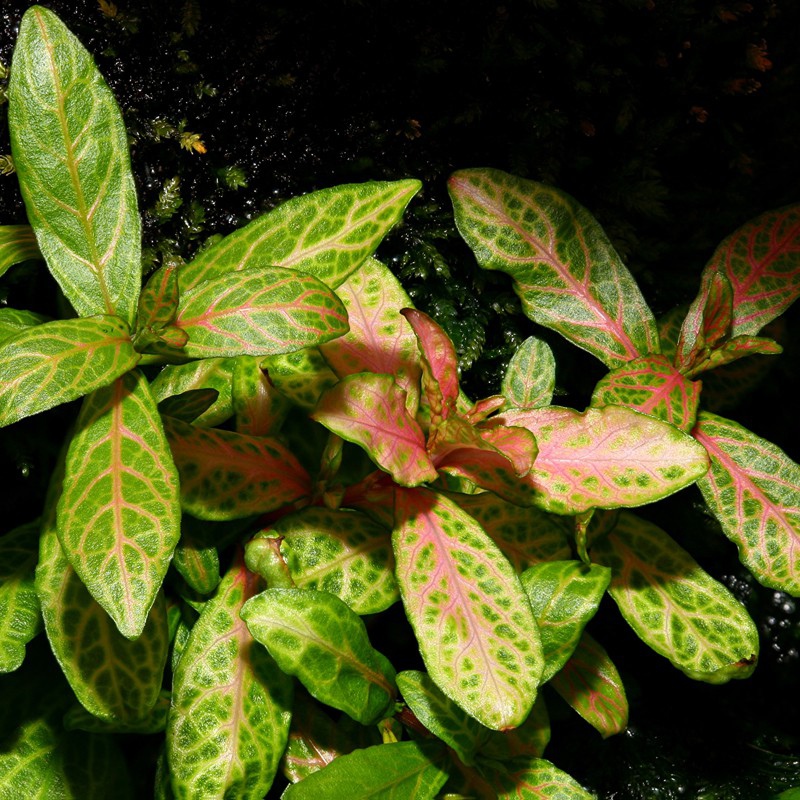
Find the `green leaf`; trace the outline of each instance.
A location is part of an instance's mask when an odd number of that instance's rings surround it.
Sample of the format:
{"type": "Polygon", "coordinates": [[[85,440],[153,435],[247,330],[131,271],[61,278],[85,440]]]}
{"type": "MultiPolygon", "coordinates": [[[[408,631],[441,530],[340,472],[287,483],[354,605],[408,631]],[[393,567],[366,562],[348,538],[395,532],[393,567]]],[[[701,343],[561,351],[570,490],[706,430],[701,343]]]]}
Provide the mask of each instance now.
{"type": "Polygon", "coordinates": [[[703,411],[693,434],[709,453],[711,465],[706,475],[697,481],[705,500],[719,521],[726,536],[738,546],[741,560],[762,584],[800,597],[800,467],[777,447],[734,422],[703,411]]]}
{"type": "Polygon", "coordinates": [[[394,560],[388,531],[357,511],[333,510],[317,507],[310,507],[283,518],[271,527],[271,533],[282,537],[281,548],[295,583],[298,587],[325,591],[337,596],[358,614],[371,614],[383,611],[399,599],[399,593],[394,576],[394,560]]]}
{"type": "Polygon", "coordinates": [[[187,358],[214,358],[247,354],[264,356],[289,352],[330,340],[348,331],[346,310],[335,294],[319,280],[305,273],[279,268],[241,270],[205,280],[182,293],[175,324],[188,335],[189,340],[180,352],[187,358]]]}
{"type": "Polygon", "coordinates": [[[9,86],[9,125],[13,157],[30,221],[49,268],[79,316],[114,314],[133,325],[141,283],[140,223],[135,188],[130,166],[126,129],[114,98],[88,53],[52,11],[34,5],[23,17],[14,53],[9,86]]]}
{"type": "Polygon", "coordinates": [[[180,533],[180,508],[178,479],[155,404],[144,376],[133,370],[110,385],[92,393],[84,401],[67,454],[65,486],[58,505],[58,537],[71,564],[97,602],[108,612],[124,635],[133,639],[141,634],[168,567],[180,533]]]}
{"type": "Polygon", "coordinates": [[[294,404],[306,409],[315,407],[322,393],[337,382],[337,376],[328,366],[317,348],[305,348],[292,353],[268,357],[262,360],[261,365],[266,370],[273,385],[294,404]]]}
{"type": "Polygon", "coordinates": [[[555,800],[594,800],[595,796],[584,789],[577,781],[545,759],[516,758],[502,764],[496,762],[483,764],[482,771],[496,791],[498,800],[555,800]]]}
{"type": "Polygon", "coordinates": [[[541,409],[507,412],[493,419],[496,424],[525,427],[535,435],[539,450],[531,472],[537,490],[536,501],[543,509],[557,513],[574,514],[593,508],[610,508],[641,505],[667,496],[690,484],[707,471],[707,458],[703,449],[689,435],[662,421],[623,407],[609,406],[580,413],[571,409],[552,406],[541,409]]]}
{"type": "Polygon", "coordinates": [[[283,671],[298,678],[313,697],[344,712],[364,725],[376,723],[391,712],[396,695],[395,672],[388,660],[371,646],[363,621],[343,602],[329,593],[306,589],[268,589],[247,602],[241,613],[255,639],[265,646],[283,671]]]}
{"type": "Polygon", "coordinates": [[[545,665],[541,682],[546,682],[561,669],[571,656],[577,646],[586,625],[596,612],[611,579],[610,569],[594,564],[588,566],[578,561],[558,561],[541,563],[531,567],[521,575],[522,584],[528,594],[541,636],[545,665]]]}
{"type": "Polygon", "coordinates": [[[733,678],[746,678],[754,671],[759,648],[758,631],[744,608],[725,587],[703,571],[691,556],[658,527],[627,512],[622,512],[613,532],[592,546],[591,558],[612,569],[612,582],[609,591],[626,620],[645,643],[690,677],[712,683],[724,683],[733,678]]]}
{"type": "Polygon", "coordinates": [[[293,454],[277,440],[269,437],[252,437],[225,430],[202,428],[168,417],[163,417],[164,427],[180,477],[181,505],[185,512],[204,520],[231,520],[268,512],[310,496],[312,488],[310,478],[293,454]]]}
{"type": "Polygon", "coordinates": [[[217,401],[219,394],[216,389],[197,389],[188,391],[182,394],[169,397],[158,403],[158,411],[163,416],[169,416],[188,423],[193,423],[209,410],[217,401]]]}
{"type": "Polygon", "coordinates": [[[0,348],[0,426],[8,425],[23,418],[78,398],[110,383],[136,366],[139,357],[133,349],[127,325],[118,317],[98,316],[89,318],[53,321],[26,329],[4,342],[0,348]]]}
{"type": "Polygon", "coordinates": [[[6,307],[0,309],[0,345],[25,330],[40,325],[48,320],[46,316],[23,310],[19,310],[6,307]]]}
{"type": "Polygon", "coordinates": [[[269,435],[278,431],[290,408],[290,403],[271,383],[267,373],[261,366],[259,357],[239,355],[236,359],[232,385],[232,399],[236,420],[236,428],[237,432],[253,436],[269,435]]]}
{"type": "Polygon", "coordinates": [[[245,569],[239,558],[221,583],[215,596],[205,606],[190,635],[174,676],[172,702],[167,733],[167,751],[174,795],[178,800],[235,797],[244,800],[261,800],[271,786],[287,741],[291,714],[292,680],[280,671],[267,653],[254,642],[239,613],[257,590],[260,580],[245,569]]]}
{"type": "Polygon", "coordinates": [[[568,195],[551,187],[490,169],[456,171],[449,180],[449,190],[454,205],[456,225],[483,268],[504,271],[512,276],[526,315],[539,324],[554,329],[613,369],[637,357],[660,352],[655,321],[633,278],[618,256],[602,229],[589,212],[568,195]]]}
{"type": "Polygon", "coordinates": [[[340,756],[323,769],[288,787],[282,796],[286,800],[320,800],[324,798],[357,798],[361,800],[433,800],[447,780],[447,775],[420,744],[409,741],[378,745],[340,756]]]}
{"type": "Polygon", "coordinates": [[[461,760],[468,765],[474,764],[474,757],[480,746],[490,734],[488,730],[447,697],[442,692],[425,672],[410,670],[397,674],[397,683],[403,699],[419,721],[432,733],[452,748],[461,760]]]}
{"type": "Polygon", "coordinates": [[[551,680],[551,685],[576,712],[605,738],[623,731],[627,727],[629,707],[623,684],[617,669],[606,652],[588,633],[584,632],[572,656],[567,663],[551,680]]]}
{"type": "Polygon", "coordinates": [[[535,408],[551,405],[555,385],[555,358],[548,344],[544,341],[535,337],[528,337],[515,351],[504,373],[502,384],[502,393],[505,397],[509,406],[517,408],[535,408]]]}
{"type": "Polygon", "coordinates": [[[0,229],[0,275],[4,274],[12,265],[31,259],[42,259],[33,230],[29,225],[2,225],[0,229]]]}
{"type": "Polygon", "coordinates": [[[414,630],[427,671],[443,693],[485,726],[499,731],[521,725],[533,705],[543,665],[538,631],[527,597],[509,562],[475,520],[447,498],[424,489],[396,489],[394,544],[397,578],[406,612],[414,630]]]}
{"type": "Polygon", "coordinates": [[[542,756],[551,738],[550,724],[545,697],[540,693],[530,714],[521,726],[507,731],[491,731],[481,744],[479,755],[481,759],[488,758],[503,762],[519,756],[524,756],[528,758],[537,758],[542,756]]]}
{"type": "Polygon", "coordinates": [[[11,672],[21,666],[25,657],[25,646],[41,629],[41,615],[34,585],[34,572],[38,558],[39,521],[18,527],[0,538],[0,673],[11,672]]]}
{"type": "Polygon", "coordinates": [[[416,486],[436,479],[437,472],[427,452],[424,433],[417,422],[406,410],[406,395],[390,375],[361,373],[345,377],[323,395],[311,417],[347,441],[360,445],[380,468],[390,474],[397,483],[404,486],[416,486]]]}
{"type": "Polygon", "coordinates": [[[184,529],[174,552],[173,564],[178,572],[192,589],[200,594],[210,594],[215,590],[220,580],[220,564],[217,548],[212,545],[200,541],[191,532],[184,529]]]}
{"type": "Polygon", "coordinates": [[[167,719],[170,707],[170,692],[162,691],[155,705],[147,717],[129,722],[110,721],[102,720],[90,713],[82,706],[77,704],[70,708],[64,716],[63,723],[66,730],[82,730],[90,733],[141,734],[161,733],[166,729],[167,719]]]}
{"type": "Polygon", "coordinates": [[[673,367],[665,357],[656,355],[634,360],[608,373],[595,387],[591,403],[595,407],[614,405],[625,406],[646,414],[657,417],[686,432],[691,431],[696,419],[700,395],[701,383],[690,380],[673,367]]]}
{"type": "Polygon", "coordinates": [[[199,282],[237,270],[269,266],[289,267],[313,275],[332,288],[336,288],[373,253],[387,232],[401,217],[405,207],[422,185],[417,180],[404,180],[395,182],[377,182],[339,186],[314,192],[292,199],[228,236],[180,269],[180,282],[183,290],[196,286],[199,282]]]}
{"type": "Polygon", "coordinates": [[[168,344],[174,344],[179,347],[184,346],[188,337],[184,332],[179,334],[177,343],[169,331],[177,314],[179,298],[177,268],[173,263],[159,269],[150,277],[139,298],[134,342],[138,351],[142,352],[151,344],[164,341],[168,344]]]}

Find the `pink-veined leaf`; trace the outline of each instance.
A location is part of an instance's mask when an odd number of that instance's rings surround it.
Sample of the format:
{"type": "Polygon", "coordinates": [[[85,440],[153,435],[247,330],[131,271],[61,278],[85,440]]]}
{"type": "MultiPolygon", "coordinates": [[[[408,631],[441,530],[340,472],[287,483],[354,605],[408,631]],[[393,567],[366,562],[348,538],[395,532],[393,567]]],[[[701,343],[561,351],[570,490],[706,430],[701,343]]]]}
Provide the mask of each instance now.
{"type": "Polygon", "coordinates": [[[690,432],[696,420],[700,394],[701,384],[690,380],[669,363],[665,356],[657,355],[634,360],[610,372],[596,385],[592,398],[592,406],[599,407],[610,405],[626,406],[640,412],[657,417],[686,432],[690,432]]]}
{"type": "Polygon", "coordinates": [[[237,432],[252,436],[269,435],[277,432],[290,409],[290,403],[270,382],[267,372],[260,365],[261,359],[255,356],[243,356],[236,357],[233,374],[231,391],[232,403],[236,418],[236,428],[237,432]]]}
{"type": "Polygon", "coordinates": [[[140,635],[171,560],[180,532],[180,509],[178,479],[157,409],[146,380],[138,371],[132,371],[85,398],[67,454],[64,490],[58,505],[58,536],[67,557],[93,597],[109,613],[123,635],[131,639],[140,635]]]}
{"type": "Polygon", "coordinates": [[[338,186],[320,190],[292,199],[256,219],[201,253],[191,262],[181,267],[179,277],[182,290],[195,286],[200,282],[232,271],[269,266],[287,267],[309,273],[332,288],[336,288],[373,253],[387,232],[397,223],[410,200],[422,188],[419,181],[410,179],[393,182],[371,182],[338,186]]]}
{"type": "Polygon", "coordinates": [[[533,408],[551,405],[555,384],[555,359],[551,349],[547,343],[535,337],[528,337],[515,351],[503,376],[502,391],[510,407],[519,408],[533,408]]]}
{"type": "Polygon", "coordinates": [[[800,467],[777,447],[734,422],[703,411],[693,434],[707,450],[711,463],[707,474],[698,480],[698,485],[707,503],[719,521],[726,536],[737,545],[741,561],[762,584],[800,597],[800,467]]]}
{"type": "Polygon", "coordinates": [[[319,349],[315,347],[307,347],[294,352],[267,357],[261,361],[261,367],[267,370],[271,383],[295,405],[308,410],[312,409],[317,403],[322,393],[337,382],[337,377],[325,361],[319,349]]]}
{"type": "Polygon", "coordinates": [[[49,322],[23,330],[0,345],[0,426],[8,425],[21,419],[83,396],[110,383],[136,366],[140,356],[133,349],[128,327],[124,321],[114,316],[98,316],[49,322]]]}
{"type": "Polygon", "coordinates": [[[506,398],[502,395],[493,395],[476,401],[466,414],[467,421],[474,425],[476,425],[486,420],[487,418],[506,405],[506,398]]]}
{"type": "Polygon", "coordinates": [[[180,478],[181,504],[185,512],[201,519],[223,521],[269,512],[309,497],[312,491],[310,477],[295,456],[278,440],[268,437],[253,437],[225,430],[201,428],[169,417],[163,417],[164,427],[180,478]]]}
{"type": "Polygon", "coordinates": [[[706,452],[691,436],[660,420],[620,406],[609,406],[580,413],[571,409],[555,407],[522,411],[510,411],[495,418],[499,424],[525,427],[534,433],[539,451],[530,474],[537,490],[536,501],[543,509],[556,513],[573,514],[592,509],[642,505],[667,496],[692,483],[707,470],[706,452]]]}
{"type": "Polygon", "coordinates": [[[42,259],[33,230],[29,225],[1,225],[0,230],[0,275],[4,274],[11,266],[29,259],[42,259]]]}
{"type": "Polygon", "coordinates": [[[396,523],[393,535],[397,579],[408,618],[412,623],[427,671],[443,693],[485,726],[498,731],[522,724],[533,705],[543,665],[538,632],[528,599],[510,564],[477,522],[449,499],[424,489],[397,489],[395,511],[396,523]]]}
{"type": "Polygon", "coordinates": [[[346,377],[322,395],[311,417],[344,439],[360,445],[380,468],[392,475],[395,481],[404,486],[415,486],[437,479],[436,470],[427,452],[424,434],[415,419],[407,413],[405,392],[395,383],[391,375],[360,373],[346,377]]]}
{"type": "Polygon", "coordinates": [[[193,286],[181,296],[175,324],[188,334],[189,340],[180,353],[188,358],[208,358],[243,355],[267,355],[280,354],[325,342],[348,331],[347,315],[343,305],[334,292],[313,276],[280,267],[236,271],[207,280],[193,286]]]}
{"type": "Polygon", "coordinates": [[[542,758],[530,759],[526,757],[516,757],[503,763],[495,762],[485,762],[482,766],[482,771],[496,793],[497,800],[584,800],[595,800],[595,796],[586,791],[576,780],[547,760],[542,758]]]}
{"type": "Polygon", "coordinates": [[[421,355],[422,377],[422,389],[431,410],[431,423],[434,427],[442,420],[446,419],[455,408],[459,393],[458,376],[458,364],[454,346],[442,328],[427,315],[420,311],[410,308],[403,308],[400,313],[405,317],[415,334],[421,355]]]}
{"type": "Polygon", "coordinates": [[[778,343],[770,338],[741,335],[728,340],[718,348],[711,352],[705,360],[699,363],[691,370],[686,373],[687,377],[692,377],[702,371],[710,370],[731,363],[748,356],[757,354],[764,355],[778,355],[784,350],[778,343]]]}
{"type": "Polygon", "coordinates": [[[640,356],[660,352],[655,321],[633,278],[616,253],[602,229],[588,211],[566,194],[546,185],[522,179],[497,170],[475,169],[456,172],[449,180],[449,191],[454,204],[456,225],[483,268],[505,271],[513,277],[526,314],[536,322],[557,331],[613,368],[640,356]]]}
{"type": "Polygon", "coordinates": [[[748,222],[728,237],[718,246],[707,267],[724,273],[730,281],[733,291],[733,312],[732,335],[755,335],[769,322],[784,312],[800,294],[800,204],[767,212],[748,222]]]}
{"type": "Polygon", "coordinates": [[[368,259],[336,289],[336,293],[342,301],[347,312],[350,328],[349,332],[320,346],[320,352],[339,377],[362,372],[393,375],[397,384],[406,392],[409,412],[415,415],[419,399],[420,359],[416,337],[400,314],[399,309],[410,306],[411,302],[406,292],[387,267],[374,259],[368,259]]]}
{"type": "Polygon", "coordinates": [[[621,732],[627,727],[629,708],[624,686],[617,669],[606,652],[588,633],[584,632],[568,663],[551,679],[551,685],[576,712],[605,738],[621,732]]]}
{"type": "Polygon", "coordinates": [[[188,336],[185,331],[172,325],[177,313],[179,298],[177,268],[173,263],[161,268],[151,275],[139,298],[135,333],[133,338],[139,352],[144,351],[149,345],[163,341],[172,346],[180,348],[185,346],[188,336]]]}
{"type": "Polygon", "coordinates": [[[49,321],[49,318],[43,315],[28,311],[15,309],[8,307],[0,308],[0,344],[12,338],[21,332],[49,321]]]}

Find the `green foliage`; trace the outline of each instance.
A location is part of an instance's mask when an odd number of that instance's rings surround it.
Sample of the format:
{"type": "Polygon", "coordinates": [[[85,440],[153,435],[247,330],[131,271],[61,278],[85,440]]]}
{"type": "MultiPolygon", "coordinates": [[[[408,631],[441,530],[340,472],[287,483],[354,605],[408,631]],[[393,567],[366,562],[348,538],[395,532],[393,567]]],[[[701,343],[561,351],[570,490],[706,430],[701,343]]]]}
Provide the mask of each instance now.
{"type": "MultiPolygon", "coordinates": [[[[32,227],[0,227],[0,269],[41,256],[78,316],[50,321],[32,312],[6,308],[0,316],[0,423],[7,427],[80,399],[43,508],[0,539],[0,663],[4,708],[0,795],[104,797],[121,761],[113,733],[163,737],[154,796],[183,798],[262,798],[288,780],[287,798],[358,796],[407,800],[448,796],[584,799],[593,796],[543,755],[552,736],[543,684],[548,684],[604,738],[625,729],[629,707],[620,673],[588,631],[606,593],[640,640],[690,678],[714,684],[751,675],[758,660],[758,632],[744,607],[659,526],[624,509],[664,499],[695,483],[755,577],[774,588],[798,595],[798,469],[782,451],[735,423],[704,410],[699,374],[748,355],[778,352],[771,340],[756,335],[800,294],[796,207],[765,214],[735,232],[708,262],[697,299],[663,339],[638,287],[591,213],[559,190],[493,170],[461,170],[450,181],[456,224],[483,268],[508,272],[529,316],[595,356],[609,369],[584,412],[552,405],[557,368],[552,349],[539,338],[522,342],[503,375],[502,394],[473,401],[461,391],[455,346],[439,324],[418,309],[374,252],[421,186],[417,180],[343,185],[292,199],[201,251],[193,261],[164,265],[142,285],[138,214],[121,119],[111,93],[83,48],[52,12],[33,6],[24,17],[12,69],[8,108],[13,148],[32,227]],[[398,653],[384,653],[385,627],[414,643],[397,674],[398,653]],[[55,662],[37,647],[41,622],[55,662]]],[[[202,154],[200,135],[164,125],[187,149],[202,154]]],[[[177,211],[176,183],[157,214],[177,211]]],[[[187,4],[186,36],[194,24],[187,4]]]]}

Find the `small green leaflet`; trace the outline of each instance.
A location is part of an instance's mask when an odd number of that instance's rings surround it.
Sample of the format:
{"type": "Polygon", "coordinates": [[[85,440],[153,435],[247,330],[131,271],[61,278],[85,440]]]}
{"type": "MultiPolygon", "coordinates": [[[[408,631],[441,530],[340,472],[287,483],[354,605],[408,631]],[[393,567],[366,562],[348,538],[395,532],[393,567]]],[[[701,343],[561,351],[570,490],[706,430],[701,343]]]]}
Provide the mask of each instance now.
{"type": "Polygon", "coordinates": [[[545,665],[541,682],[546,682],[564,666],[577,646],[585,626],[597,610],[611,579],[610,569],[594,564],[588,566],[578,561],[557,561],[541,563],[531,567],[521,575],[522,583],[529,597],[541,636],[545,665]]]}
{"type": "Polygon", "coordinates": [[[548,344],[542,340],[535,337],[528,337],[514,352],[504,374],[502,384],[502,392],[510,408],[534,408],[547,406],[551,404],[555,387],[555,358],[548,344]]]}
{"type": "Polygon", "coordinates": [[[725,587],[703,571],[691,556],[658,527],[627,512],[622,512],[611,535],[601,539],[592,547],[591,558],[612,569],[612,581],[609,591],[627,622],[644,642],[690,677],[712,683],[724,683],[733,678],[746,678],[754,671],[759,651],[758,631],[744,608],[725,587]]]}
{"type": "Polygon", "coordinates": [[[25,655],[25,646],[41,629],[41,614],[34,584],[34,572],[38,558],[40,523],[34,522],[19,527],[0,537],[0,673],[11,672],[22,665],[25,655]]]}
{"type": "Polygon", "coordinates": [[[0,309],[0,344],[1,344],[27,329],[41,324],[48,321],[47,317],[33,312],[6,307],[0,309]]]}
{"type": "Polygon", "coordinates": [[[140,220],[130,163],[126,130],[115,99],[87,52],[53,12],[35,5],[24,14],[14,52],[9,89],[9,125],[13,157],[30,220],[49,268],[79,315],[115,314],[133,326],[141,283],[140,220]]]}
{"type": "Polygon", "coordinates": [[[25,260],[42,258],[33,230],[29,225],[2,225],[0,229],[0,275],[4,274],[10,267],[25,260]]]}
{"type": "Polygon", "coordinates": [[[584,789],[570,776],[545,759],[530,759],[519,757],[503,763],[486,761],[481,770],[497,793],[498,800],[595,800],[595,796],[584,789]]]}
{"type": "Polygon", "coordinates": [[[78,398],[107,385],[136,366],[139,358],[131,343],[128,326],[119,318],[110,315],[55,321],[27,328],[0,345],[0,426],[5,426],[26,417],[78,398]]]}
{"type": "Polygon", "coordinates": [[[372,254],[389,229],[400,219],[407,204],[422,186],[418,180],[404,180],[395,182],[374,182],[341,186],[320,190],[290,200],[230,235],[181,268],[179,278],[183,292],[202,281],[231,271],[270,266],[288,267],[310,273],[334,290],[372,254]]]}
{"type": "Polygon", "coordinates": [[[140,635],[167,570],[180,533],[180,507],[178,481],[156,406],[144,376],[133,370],[110,385],[91,393],[84,401],[67,454],[64,490],[58,504],[58,535],[68,559],[95,599],[106,609],[124,635],[133,639],[140,635]]]}
{"type": "Polygon", "coordinates": [[[572,656],[565,666],[552,678],[551,685],[576,712],[605,738],[623,731],[627,727],[629,708],[624,686],[617,669],[606,652],[588,633],[584,632],[572,656]]]}
{"type": "Polygon", "coordinates": [[[260,358],[253,356],[238,356],[235,364],[231,391],[233,407],[236,417],[236,428],[237,432],[253,436],[269,435],[278,431],[290,408],[290,403],[272,385],[266,372],[260,365],[260,358]]]}
{"type": "Polygon", "coordinates": [[[505,271],[513,277],[526,314],[537,323],[556,330],[580,347],[592,353],[611,369],[639,356],[660,352],[655,321],[633,278],[613,248],[603,230],[587,210],[566,194],[554,188],[490,169],[459,170],[450,177],[448,186],[454,207],[456,225],[483,268],[505,271]]]}
{"type": "Polygon", "coordinates": [[[740,559],[763,585],[800,596],[800,467],[777,447],[734,422],[703,411],[693,434],[709,453],[711,464],[708,473],[697,481],[705,500],[719,521],[724,532],[739,548],[740,559]]]}
{"type": "Polygon", "coordinates": [[[283,671],[298,678],[313,697],[344,712],[364,725],[376,723],[391,713],[396,695],[395,672],[388,660],[371,646],[363,621],[343,602],[329,593],[306,589],[268,589],[247,602],[242,610],[241,615],[256,640],[265,646],[283,671]]]}
{"type": "Polygon", "coordinates": [[[323,769],[288,787],[282,796],[283,800],[321,800],[325,798],[357,798],[361,800],[434,800],[447,780],[447,773],[442,770],[421,744],[409,741],[378,745],[340,756],[323,769]]]}
{"type": "Polygon", "coordinates": [[[174,551],[173,565],[181,576],[192,589],[200,594],[210,594],[215,590],[220,581],[219,562],[219,555],[216,547],[202,542],[189,531],[183,530],[181,534],[181,538],[174,551]]]}
{"type": "Polygon", "coordinates": [[[294,404],[305,409],[311,409],[316,405],[322,393],[337,382],[337,376],[326,363],[318,349],[313,346],[291,353],[267,357],[261,361],[262,368],[267,370],[271,383],[294,404]]]}
{"type": "Polygon", "coordinates": [[[175,324],[188,335],[188,341],[179,352],[186,357],[198,359],[235,356],[245,354],[264,356],[289,352],[328,341],[347,332],[348,326],[346,310],[336,295],[319,280],[305,273],[279,267],[236,271],[200,282],[181,295],[175,324]]]}
{"type": "Polygon", "coordinates": [[[451,500],[425,489],[396,489],[395,524],[393,535],[397,578],[406,612],[414,630],[427,671],[443,693],[485,726],[500,731],[520,725],[532,708],[543,667],[543,660],[537,627],[526,595],[510,564],[478,523],[451,500]]]}
{"type": "Polygon", "coordinates": [[[172,325],[177,314],[179,295],[178,289],[177,266],[170,264],[161,268],[151,275],[139,298],[136,326],[134,340],[137,351],[142,352],[151,344],[162,342],[179,347],[183,346],[188,338],[187,334],[172,325]]]}
{"type": "Polygon", "coordinates": [[[573,515],[592,508],[610,508],[641,505],[665,497],[690,484],[707,471],[708,460],[703,448],[687,434],[660,420],[620,406],[609,406],[580,413],[571,409],[552,406],[528,411],[509,411],[493,419],[497,424],[525,427],[535,435],[539,451],[531,472],[537,491],[537,503],[547,511],[573,515]]]}
{"type": "Polygon", "coordinates": [[[292,681],[278,669],[267,653],[255,643],[240,616],[243,605],[257,590],[260,579],[248,572],[238,558],[221,583],[215,596],[205,606],[189,637],[174,676],[172,702],[167,731],[167,751],[174,795],[177,800],[210,800],[214,798],[235,797],[241,800],[261,800],[270,788],[287,741],[291,715],[292,681]]]}

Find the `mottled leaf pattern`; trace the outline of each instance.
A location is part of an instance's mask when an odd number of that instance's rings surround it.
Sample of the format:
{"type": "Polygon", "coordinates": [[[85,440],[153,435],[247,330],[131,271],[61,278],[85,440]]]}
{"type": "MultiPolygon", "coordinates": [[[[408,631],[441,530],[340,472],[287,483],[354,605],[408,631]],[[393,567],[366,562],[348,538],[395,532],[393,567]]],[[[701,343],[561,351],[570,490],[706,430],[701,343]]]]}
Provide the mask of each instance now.
{"type": "Polygon", "coordinates": [[[236,419],[236,430],[241,433],[253,436],[267,435],[277,432],[290,407],[288,401],[272,386],[266,371],[261,367],[259,358],[254,356],[238,356],[236,360],[232,384],[232,401],[236,419]]]}
{"type": "Polygon", "coordinates": [[[707,470],[707,458],[704,451],[690,436],[659,420],[620,406],[607,406],[580,413],[566,408],[554,407],[524,411],[509,411],[494,419],[500,424],[526,427],[535,435],[539,451],[531,471],[537,490],[537,502],[546,510],[557,513],[574,514],[594,507],[605,508],[641,505],[664,497],[692,483],[707,470]]]}
{"type": "Polygon", "coordinates": [[[747,678],[755,668],[759,645],[756,627],[745,610],[727,589],[704,572],[691,556],[658,527],[627,512],[622,512],[613,532],[592,546],[591,558],[612,569],[612,581],[609,591],[626,620],[645,643],[690,677],[712,683],[723,683],[733,678],[747,678]]]}
{"type": "Polygon", "coordinates": [[[604,232],[588,211],[566,194],[548,186],[512,176],[497,170],[478,169],[455,172],[449,180],[449,189],[454,206],[456,225],[483,268],[508,272],[515,279],[515,290],[520,297],[526,314],[537,323],[557,331],[613,368],[637,357],[659,352],[659,342],[654,319],[634,280],[613,248],[604,232]]]}
{"type": "Polygon", "coordinates": [[[0,230],[0,275],[4,274],[10,267],[25,260],[42,258],[36,240],[33,229],[26,225],[1,225],[0,230]]]}
{"type": "Polygon", "coordinates": [[[174,552],[173,564],[175,568],[191,589],[201,594],[210,594],[215,590],[220,580],[220,564],[217,548],[212,545],[201,542],[189,531],[183,530],[179,541],[174,552]]]}
{"type": "Polygon", "coordinates": [[[0,674],[16,670],[24,661],[26,644],[37,634],[41,627],[41,615],[34,585],[34,572],[38,558],[39,540],[39,523],[35,522],[17,528],[0,537],[0,674]]]}
{"type": "Polygon", "coordinates": [[[629,707],[623,684],[617,669],[606,652],[588,633],[584,633],[570,660],[551,680],[551,685],[576,712],[605,738],[621,732],[627,727],[629,707]]]}
{"type": "Polygon", "coordinates": [[[518,408],[535,408],[550,405],[555,387],[555,358],[548,344],[537,337],[528,337],[514,352],[504,374],[502,384],[502,393],[506,398],[508,406],[518,408]]]}
{"type": "Polygon", "coordinates": [[[257,590],[260,579],[248,572],[238,559],[222,581],[214,598],[207,603],[192,631],[176,670],[167,733],[167,752],[175,798],[202,800],[231,797],[247,800],[261,800],[271,786],[287,741],[291,715],[292,681],[278,669],[273,660],[252,638],[240,615],[243,606],[257,590]]]}
{"type": "Polygon", "coordinates": [[[406,410],[406,396],[390,375],[381,375],[370,373],[358,373],[344,378],[324,394],[312,415],[314,419],[345,440],[359,444],[380,468],[391,474],[395,481],[404,486],[416,486],[436,479],[436,470],[426,450],[425,437],[418,423],[406,410]]]}
{"type": "Polygon", "coordinates": [[[596,385],[592,398],[592,406],[599,407],[610,405],[626,406],[643,413],[655,416],[686,432],[691,431],[697,416],[701,385],[685,377],[663,356],[647,356],[633,361],[610,372],[596,385]]]}
{"type": "Polygon", "coordinates": [[[241,613],[253,636],[266,647],[283,671],[298,678],[310,693],[320,701],[339,709],[364,725],[373,724],[391,713],[396,693],[394,669],[386,658],[371,646],[364,623],[345,603],[329,593],[306,589],[268,589],[247,602],[241,613]]]}
{"type": "Polygon", "coordinates": [[[68,559],[92,595],[115,621],[123,635],[133,639],[140,635],[170,562],[180,531],[180,509],[177,473],[173,465],[158,413],[145,378],[133,370],[109,386],[94,392],[85,399],[67,455],[65,485],[58,507],[58,535],[68,559]]]}
{"type": "Polygon", "coordinates": [[[271,383],[294,404],[305,409],[311,409],[316,405],[322,393],[337,382],[337,376],[326,363],[318,349],[312,347],[281,355],[267,357],[261,361],[262,368],[267,370],[271,383]]]}
{"type": "Polygon", "coordinates": [[[164,427],[180,477],[181,505],[186,512],[201,519],[222,521],[236,519],[271,511],[309,496],[311,492],[310,478],[292,453],[277,440],[267,437],[253,437],[225,430],[202,428],[165,416],[164,427]]]}
{"type": "Polygon", "coordinates": [[[315,277],[294,270],[265,268],[238,271],[203,281],[183,293],[180,300],[175,324],[188,335],[188,341],[181,352],[188,358],[212,358],[247,354],[264,356],[289,352],[327,341],[348,331],[346,310],[335,294],[315,277]]]}
{"type": "Polygon", "coordinates": [[[236,270],[270,266],[290,267],[313,275],[332,288],[336,288],[362,263],[371,255],[390,228],[399,220],[407,204],[422,185],[415,179],[393,182],[374,182],[339,186],[310,193],[290,200],[209,248],[180,270],[181,289],[186,290],[204,280],[236,270]]]}
{"type": "Polygon", "coordinates": [[[110,383],[134,367],[140,358],[133,350],[127,325],[117,317],[98,316],[89,318],[54,321],[26,329],[4,342],[0,348],[0,425],[7,425],[25,417],[78,398],[110,383]]]}
{"type": "Polygon", "coordinates": [[[398,581],[407,615],[415,631],[429,675],[446,695],[485,726],[499,731],[520,725],[532,707],[543,666],[539,637],[529,602],[510,564],[478,524],[449,499],[426,490],[396,490],[396,525],[393,537],[398,581]]]}
{"type": "Polygon", "coordinates": [[[739,548],[740,559],[760,582],[767,586],[800,596],[800,467],[777,447],[730,420],[703,411],[693,434],[709,453],[711,465],[706,475],[698,480],[698,485],[707,503],[718,519],[725,533],[739,548]]]}
{"type": "Polygon", "coordinates": [[[132,326],[140,289],[140,222],[124,123],[113,96],[86,50],[51,11],[35,5],[24,15],[14,53],[9,88],[9,125],[14,161],[29,218],[49,268],[79,315],[115,314],[132,326]]]}
{"type": "Polygon", "coordinates": [[[597,565],[586,565],[576,561],[558,561],[541,563],[531,567],[521,575],[522,583],[528,595],[540,632],[545,663],[542,682],[546,682],[564,666],[577,646],[585,625],[594,616],[611,579],[610,569],[597,565]]]}
{"type": "Polygon", "coordinates": [[[594,800],[594,796],[581,787],[579,783],[546,759],[536,759],[518,758],[502,764],[495,762],[483,766],[483,771],[496,791],[498,800],[594,800]]]}

